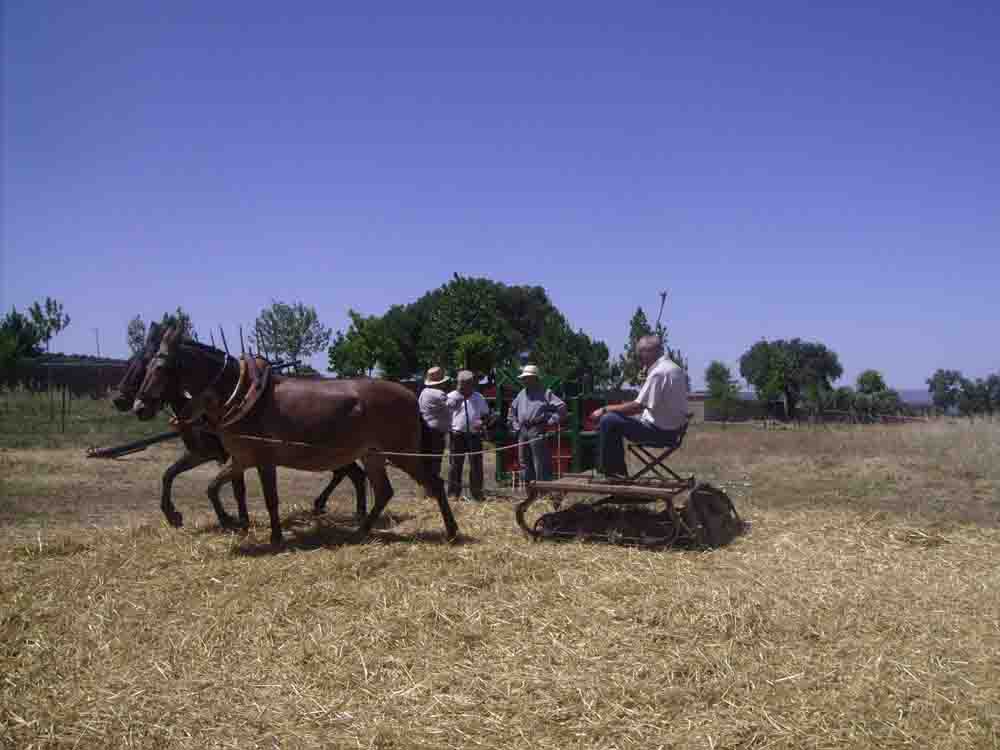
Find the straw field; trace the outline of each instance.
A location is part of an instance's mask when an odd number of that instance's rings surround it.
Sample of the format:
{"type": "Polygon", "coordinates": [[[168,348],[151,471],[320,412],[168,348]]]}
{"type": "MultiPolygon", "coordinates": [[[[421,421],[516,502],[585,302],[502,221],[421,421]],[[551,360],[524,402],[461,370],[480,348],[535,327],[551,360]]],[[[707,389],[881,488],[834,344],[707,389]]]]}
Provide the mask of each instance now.
{"type": "Polygon", "coordinates": [[[306,512],[325,477],[278,470],[288,544],[280,552],[268,545],[267,519],[255,477],[247,476],[255,527],[246,535],[220,532],[203,493],[214,468],[206,466],[177,479],[174,499],[188,522],[183,530],[168,529],[159,516],[158,476],[178,452],[170,443],[118,461],[86,460],[80,447],[0,448],[0,746],[23,748],[892,748],[999,748],[1000,729],[1000,424],[939,423],[787,431],[696,426],[673,465],[707,478],[751,479],[753,492],[733,496],[752,524],[752,531],[721,550],[654,552],[584,543],[530,544],[516,531],[508,499],[456,507],[464,541],[446,545],[437,509],[392,472],[398,490],[386,522],[367,544],[347,544],[353,498],[345,482],[320,520],[306,512]]]}

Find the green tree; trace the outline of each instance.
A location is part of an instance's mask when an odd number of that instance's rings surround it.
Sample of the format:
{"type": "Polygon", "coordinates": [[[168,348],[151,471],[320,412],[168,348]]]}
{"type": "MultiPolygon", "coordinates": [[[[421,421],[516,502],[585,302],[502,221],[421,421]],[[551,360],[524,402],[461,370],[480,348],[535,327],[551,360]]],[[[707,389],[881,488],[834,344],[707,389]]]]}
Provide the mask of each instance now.
{"type": "Polygon", "coordinates": [[[618,371],[621,378],[621,385],[628,384],[637,384],[641,381],[643,368],[638,353],[638,341],[643,337],[653,335],[653,330],[643,309],[639,305],[629,322],[629,334],[623,353],[619,358],[619,366],[618,371]]]}
{"type": "Polygon", "coordinates": [[[832,382],[840,377],[843,371],[836,354],[820,343],[804,341],[798,338],[790,340],[762,341],[755,343],[740,359],[740,375],[757,390],[758,397],[769,402],[778,396],[784,399],[787,417],[793,418],[807,386],[816,394],[833,389],[832,382]]]}
{"type": "Polygon", "coordinates": [[[174,312],[167,312],[162,315],[161,323],[164,328],[171,327],[181,330],[185,336],[198,341],[198,336],[190,316],[182,307],[178,306],[174,312]]]}
{"type": "Polygon", "coordinates": [[[717,412],[724,422],[728,422],[732,415],[738,401],[739,387],[729,367],[720,361],[714,360],[707,367],[704,375],[708,392],[709,404],[717,412]]]}
{"type": "MultiPolygon", "coordinates": [[[[638,354],[638,341],[645,336],[656,335],[660,338],[667,356],[687,372],[687,363],[681,351],[670,347],[666,328],[659,322],[655,328],[651,326],[643,309],[640,305],[630,320],[629,327],[629,334],[623,354],[619,356],[615,372],[617,376],[617,386],[621,387],[627,384],[638,385],[644,377],[644,369],[638,354]]],[[[690,389],[690,379],[688,375],[688,386],[690,389]]]]}
{"type": "Polygon", "coordinates": [[[840,386],[833,393],[833,408],[839,411],[850,412],[854,409],[855,390],[849,386],[840,386]]]}
{"type": "Polygon", "coordinates": [[[987,379],[978,378],[974,380],[960,378],[957,406],[961,415],[970,416],[987,414],[992,416],[994,409],[994,404],[991,391],[994,384],[987,379]]]}
{"type": "Polygon", "coordinates": [[[140,353],[144,350],[147,333],[147,327],[140,315],[137,315],[129,321],[127,328],[127,342],[130,350],[133,355],[140,353]]]}
{"type": "Polygon", "coordinates": [[[887,388],[886,384],[881,374],[877,371],[872,369],[868,369],[859,374],[856,380],[856,390],[860,393],[873,394],[885,392],[887,388]]]}
{"type": "Polygon", "coordinates": [[[710,398],[720,399],[738,394],[738,385],[729,367],[720,361],[714,360],[707,366],[705,373],[705,380],[710,398]]]}
{"type": "Polygon", "coordinates": [[[289,304],[279,301],[273,301],[270,306],[262,310],[255,322],[250,338],[256,348],[278,359],[285,359],[294,362],[309,357],[327,346],[330,340],[331,331],[319,321],[318,315],[315,309],[300,302],[289,304]]]}
{"type": "Polygon", "coordinates": [[[500,303],[500,285],[487,279],[462,277],[455,274],[452,282],[444,287],[430,316],[430,335],[423,338],[424,361],[441,365],[448,369],[455,368],[459,364],[455,361],[456,341],[463,335],[476,333],[492,341],[494,363],[509,360],[513,354],[513,331],[509,321],[499,315],[500,303]]]}
{"type": "MultiPolygon", "coordinates": [[[[436,364],[452,371],[463,366],[464,354],[472,341],[476,341],[477,359],[492,361],[492,367],[514,367],[524,353],[561,359],[556,365],[560,372],[570,372],[572,378],[584,378],[601,383],[608,381],[609,369],[607,345],[572,329],[540,286],[509,286],[484,278],[470,278],[455,274],[449,282],[423,295],[413,303],[393,306],[378,320],[383,335],[395,344],[388,351],[382,346],[376,357],[378,370],[387,378],[402,379],[412,377],[436,364]],[[550,330],[550,322],[557,328],[550,330]]],[[[335,371],[369,371],[365,344],[359,340],[358,325],[338,335],[331,347],[330,367],[335,371]]],[[[371,349],[371,336],[367,335],[367,349],[371,349]]],[[[493,378],[494,372],[483,372],[493,378]]]]}
{"type": "Polygon", "coordinates": [[[996,411],[1000,411],[1000,373],[989,375],[986,379],[985,383],[987,395],[988,409],[988,413],[992,416],[996,411]]]}
{"type": "Polygon", "coordinates": [[[61,303],[47,296],[43,306],[36,302],[28,309],[32,324],[40,336],[40,340],[44,342],[46,351],[49,351],[50,340],[69,325],[70,321],[69,315],[65,314],[61,303]]]}
{"type": "Polygon", "coordinates": [[[371,377],[377,368],[383,371],[400,369],[401,355],[396,341],[389,332],[382,319],[377,316],[365,316],[351,309],[348,313],[351,323],[346,334],[338,330],[328,351],[328,369],[340,377],[371,377]]]}
{"type": "Polygon", "coordinates": [[[0,330],[0,389],[2,387],[7,375],[13,368],[17,361],[16,350],[17,342],[16,338],[12,333],[5,330],[0,330]]]}
{"type": "Polygon", "coordinates": [[[481,374],[489,373],[495,368],[496,346],[491,337],[478,332],[473,332],[457,337],[456,346],[454,357],[455,366],[481,374]]]}
{"type": "Polygon", "coordinates": [[[932,402],[937,409],[944,411],[957,406],[961,387],[962,376],[961,372],[954,370],[938,369],[926,382],[932,402]]]}
{"type": "Polygon", "coordinates": [[[13,352],[11,356],[15,359],[26,357],[38,357],[41,353],[40,344],[42,340],[41,334],[28,317],[20,313],[13,307],[0,323],[0,331],[8,338],[5,346],[13,352]]]}

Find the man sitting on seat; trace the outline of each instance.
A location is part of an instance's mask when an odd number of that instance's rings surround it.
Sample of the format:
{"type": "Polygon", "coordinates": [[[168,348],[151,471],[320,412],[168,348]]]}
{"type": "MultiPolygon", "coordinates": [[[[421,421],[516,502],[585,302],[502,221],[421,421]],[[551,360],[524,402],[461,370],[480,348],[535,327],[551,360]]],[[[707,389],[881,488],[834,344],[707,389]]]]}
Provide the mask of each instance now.
{"type": "Polygon", "coordinates": [[[623,440],[627,438],[633,442],[662,447],[676,443],[679,432],[687,420],[687,385],[685,372],[664,353],[662,342],[657,336],[645,336],[638,341],[637,351],[643,367],[649,368],[648,375],[635,401],[599,408],[592,413],[592,418],[599,421],[599,443],[598,470],[609,478],[623,479],[628,477],[623,440]],[[641,414],[639,420],[633,417],[641,414]]]}

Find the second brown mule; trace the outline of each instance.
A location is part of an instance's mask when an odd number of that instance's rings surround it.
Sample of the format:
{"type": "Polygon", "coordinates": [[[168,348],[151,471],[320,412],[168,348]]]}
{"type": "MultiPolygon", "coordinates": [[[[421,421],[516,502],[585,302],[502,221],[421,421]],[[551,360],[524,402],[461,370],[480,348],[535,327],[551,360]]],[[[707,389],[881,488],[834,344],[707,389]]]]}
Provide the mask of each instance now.
{"type": "MultiPolygon", "coordinates": [[[[421,428],[416,396],[402,385],[387,381],[366,379],[302,379],[274,376],[252,410],[237,422],[217,431],[231,461],[219,474],[216,481],[228,481],[254,467],[258,471],[270,519],[272,544],[282,542],[275,467],[281,466],[310,471],[327,471],[361,459],[374,491],[374,505],[357,532],[366,537],[394,494],[386,470],[386,455],[437,500],[448,539],[456,538],[459,530],[447,500],[442,479],[430,475],[421,456],[421,428]]],[[[222,421],[226,403],[239,386],[240,370],[236,359],[212,347],[184,339],[175,329],[168,329],[139,389],[133,409],[140,419],[150,419],[161,407],[164,394],[175,388],[192,394],[198,408],[217,429],[222,421]]]]}

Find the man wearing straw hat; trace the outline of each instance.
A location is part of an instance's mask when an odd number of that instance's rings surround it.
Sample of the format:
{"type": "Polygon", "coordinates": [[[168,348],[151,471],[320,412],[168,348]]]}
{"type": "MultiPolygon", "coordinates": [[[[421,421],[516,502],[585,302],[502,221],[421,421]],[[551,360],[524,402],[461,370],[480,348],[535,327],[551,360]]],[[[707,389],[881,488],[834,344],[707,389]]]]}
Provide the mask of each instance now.
{"type": "Polygon", "coordinates": [[[470,493],[473,500],[483,501],[483,434],[485,427],[485,421],[489,414],[489,407],[484,397],[475,390],[475,374],[467,370],[458,372],[457,381],[457,389],[448,394],[447,401],[452,414],[451,423],[448,492],[451,499],[457,500],[461,495],[463,472],[466,454],[468,454],[470,469],[469,473],[470,493]]]}
{"type": "Polygon", "coordinates": [[[451,381],[442,368],[435,366],[427,370],[423,388],[419,396],[418,401],[421,418],[422,434],[422,452],[428,454],[426,464],[432,477],[440,478],[442,460],[445,444],[445,438],[451,426],[451,413],[447,401],[446,390],[451,381]]]}
{"type": "Polygon", "coordinates": [[[519,377],[524,386],[515,398],[509,410],[508,421],[519,442],[519,461],[525,472],[525,481],[550,481],[552,477],[552,461],[549,443],[544,437],[547,426],[557,426],[563,422],[568,414],[566,404],[541,384],[539,368],[534,365],[525,365],[519,377]]]}

